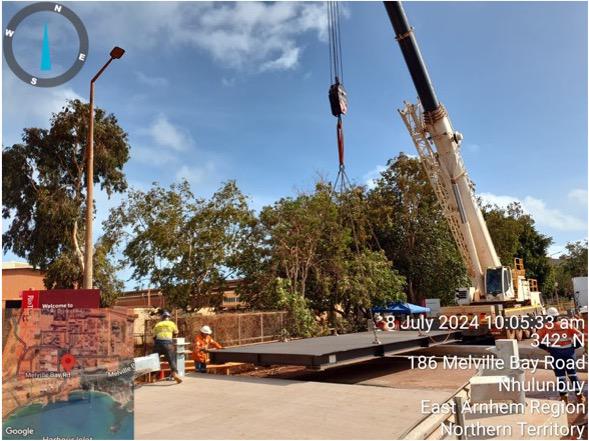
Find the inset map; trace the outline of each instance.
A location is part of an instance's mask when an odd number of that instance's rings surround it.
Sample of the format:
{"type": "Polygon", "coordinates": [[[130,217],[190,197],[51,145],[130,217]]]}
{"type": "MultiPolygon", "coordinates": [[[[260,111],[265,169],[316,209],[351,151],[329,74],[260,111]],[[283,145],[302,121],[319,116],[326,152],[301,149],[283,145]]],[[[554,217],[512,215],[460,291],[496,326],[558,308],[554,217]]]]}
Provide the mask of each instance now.
{"type": "Polygon", "coordinates": [[[5,309],[3,326],[3,439],[40,439],[44,438],[95,439],[133,439],[133,316],[124,308],[116,309],[5,309]]]}

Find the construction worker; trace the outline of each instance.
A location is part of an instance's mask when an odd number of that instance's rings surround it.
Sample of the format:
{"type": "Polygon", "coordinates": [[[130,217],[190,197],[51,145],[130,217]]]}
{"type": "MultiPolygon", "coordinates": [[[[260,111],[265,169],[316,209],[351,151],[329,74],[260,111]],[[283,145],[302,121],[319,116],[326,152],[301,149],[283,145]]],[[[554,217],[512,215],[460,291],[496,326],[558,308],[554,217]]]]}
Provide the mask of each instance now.
{"type": "Polygon", "coordinates": [[[557,387],[562,401],[568,403],[567,386],[567,377],[571,382],[577,398],[577,403],[585,403],[585,398],[583,395],[580,382],[578,378],[574,364],[576,358],[575,349],[578,343],[582,342],[583,336],[581,332],[573,327],[571,323],[567,321],[566,317],[559,318],[559,313],[558,309],[554,307],[549,307],[546,312],[547,316],[551,318],[537,333],[540,348],[548,351],[554,360],[553,364],[557,382],[557,387]],[[564,367],[560,365],[562,363],[564,367]]]}
{"type": "Polygon", "coordinates": [[[387,326],[386,322],[381,315],[377,313],[377,314],[374,315],[374,320],[376,328],[382,330],[382,331],[386,331],[387,330],[387,326]]]}
{"type": "Polygon", "coordinates": [[[173,340],[174,335],[178,334],[178,329],[175,323],[171,319],[171,315],[169,311],[165,310],[161,314],[161,320],[153,327],[154,343],[154,350],[160,355],[164,355],[165,359],[168,363],[171,371],[171,376],[177,383],[181,383],[183,381],[178,374],[176,363],[176,355],[173,340]]]}
{"type": "Polygon", "coordinates": [[[195,369],[201,373],[207,373],[207,364],[209,361],[208,349],[213,348],[219,349],[223,347],[211,337],[212,330],[209,326],[205,325],[200,328],[199,334],[195,338],[194,350],[193,354],[195,365],[195,369]]]}

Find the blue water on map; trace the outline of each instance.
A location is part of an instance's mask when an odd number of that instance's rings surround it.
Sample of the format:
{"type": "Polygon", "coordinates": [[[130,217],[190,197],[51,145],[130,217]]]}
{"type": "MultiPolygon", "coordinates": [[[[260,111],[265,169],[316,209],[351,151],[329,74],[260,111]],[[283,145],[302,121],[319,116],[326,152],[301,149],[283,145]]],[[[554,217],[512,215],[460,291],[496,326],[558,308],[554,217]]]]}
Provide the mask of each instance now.
{"type": "Polygon", "coordinates": [[[110,439],[133,439],[134,427],[133,413],[123,409],[108,395],[100,392],[77,391],[70,393],[68,401],[60,401],[43,406],[39,404],[30,405],[20,409],[3,422],[3,429],[2,438],[7,439],[39,439],[46,437],[110,439]],[[33,428],[34,432],[26,438],[21,435],[11,435],[6,432],[8,427],[15,429],[33,428]]]}

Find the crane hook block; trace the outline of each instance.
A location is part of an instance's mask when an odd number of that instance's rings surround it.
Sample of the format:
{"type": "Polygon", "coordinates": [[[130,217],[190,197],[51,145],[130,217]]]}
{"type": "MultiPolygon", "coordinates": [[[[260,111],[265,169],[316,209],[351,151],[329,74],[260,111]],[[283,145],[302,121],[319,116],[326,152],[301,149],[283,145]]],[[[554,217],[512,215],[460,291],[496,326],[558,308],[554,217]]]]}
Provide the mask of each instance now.
{"type": "Polygon", "coordinates": [[[347,113],[348,107],[347,94],[342,84],[338,81],[331,85],[328,93],[331,109],[332,115],[338,117],[347,113]]]}

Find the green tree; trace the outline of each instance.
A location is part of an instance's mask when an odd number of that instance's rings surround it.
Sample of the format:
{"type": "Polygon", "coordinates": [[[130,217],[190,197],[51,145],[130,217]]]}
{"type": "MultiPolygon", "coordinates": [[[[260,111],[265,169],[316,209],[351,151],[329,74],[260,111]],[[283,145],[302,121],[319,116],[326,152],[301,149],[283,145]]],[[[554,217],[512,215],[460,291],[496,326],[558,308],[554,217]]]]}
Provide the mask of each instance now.
{"type": "Polygon", "coordinates": [[[260,222],[267,238],[266,246],[270,248],[272,263],[276,272],[283,275],[289,281],[288,288],[294,293],[298,292],[305,298],[307,294],[307,284],[312,267],[317,263],[317,252],[326,230],[339,228],[337,213],[337,209],[331,198],[329,188],[320,184],[314,194],[301,194],[295,198],[284,198],[276,202],[273,206],[265,207],[260,214],[260,222]]]}
{"type": "MultiPolygon", "coordinates": [[[[3,168],[2,190],[3,194],[3,219],[10,219],[8,228],[2,237],[4,251],[11,250],[35,267],[47,272],[46,287],[73,288],[81,284],[83,269],[85,197],[87,127],[89,106],[78,100],[69,100],[61,111],[52,115],[49,129],[27,128],[23,130],[22,143],[3,148],[2,156],[3,168]]],[[[115,116],[100,109],[95,109],[94,165],[94,182],[110,196],[115,192],[125,191],[127,184],[122,168],[129,158],[129,146],[126,133],[119,125],[115,116]]],[[[104,270],[99,267],[107,262],[107,255],[94,256],[97,274],[104,270]]]]}
{"type": "Polygon", "coordinates": [[[573,292],[574,287],[573,286],[571,274],[567,270],[565,266],[563,261],[559,260],[552,268],[554,275],[554,282],[555,282],[552,286],[552,291],[547,290],[543,291],[548,294],[552,294],[556,293],[559,295],[564,296],[573,292]]]}
{"type": "Polygon", "coordinates": [[[580,241],[567,243],[566,248],[566,253],[560,257],[564,260],[564,269],[571,277],[586,277],[588,274],[588,240],[580,241]]]}
{"type": "Polygon", "coordinates": [[[314,315],[308,304],[308,300],[303,297],[300,293],[294,292],[288,287],[289,283],[286,279],[277,278],[274,282],[274,286],[272,290],[276,296],[276,306],[287,311],[288,316],[286,322],[285,329],[289,336],[302,337],[311,337],[317,334],[318,330],[318,325],[314,315]]]}
{"type": "Polygon", "coordinates": [[[288,291],[290,298],[302,297],[318,316],[329,315],[332,327],[338,322],[345,322],[354,327],[362,321],[370,306],[398,298],[404,298],[402,291],[404,280],[393,268],[391,263],[382,252],[370,250],[371,242],[364,205],[362,188],[354,188],[336,198],[329,184],[319,182],[312,194],[300,194],[294,198],[284,198],[261,211],[257,236],[260,242],[251,244],[255,251],[248,251],[247,256],[260,256],[259,264],[242,268],[247,282],[244,286],[243,296],[256,307],[276,307],[280,304],[275,281],[279,278],[286,282],[280,288],[288,291]]]}
{"type": "Polygon", "coordinates": [[[110,307],[124,289],[124,283],[116,277],[117,272],[123,268],[120,264],[116,263],[112,255],[112,244],[109,244],[103,236],[97,243],[94,253],[94,259],[95,265],[93,273],[94,282],[94,286],[101,290],[101,307],[110,307]]]}
{"type": "Polygon", "coordinates": [[[216,307],[221,299],[217,294],[224,281],[235,274],[231,266],[233,255],[239,251],[242,242],[254,223],[253,213],[248,208],[246,199],[233,181],[226,183],[209,199],[196,198],[186,180],[165,189],[155,184],[149,191],[131,190],[120,206],[112,210],[108,220],[104,222],[105,238],[110,244],[117,244],[121,249],[123,257],[120,263],[133,269],[132,278],[136,280],[148,279],[151,284],[160,288],[169,304],[183,308],[216,307]]]}
{"type": "Polygon", "coordinates": [[[551,269],[549,275],[548,282],[551,284],[544,289],[546,293],[552,293],[556,292],[560,295],[567,295],[572,293],[574,288],[572,282],[572,278],[577,277],[586,277],[588,273],[587,271],[588,259],[588,245],[587,240],[567,243],[565,252],[557,259],[552,259],[551,269]]]}
{"type": "Polygon", "coordinates": [[[483,213],[490,233],[501,261],[503,265],[513,266],[514,258],[523,258],[526,271],[526,278],[537,279],[541,291],[550,290],[554,282],[550,273],[550,263],[546,253],[553,239],[538,232],[532,217],[524,212],[519,203],[514,202],[503,208],[493,205],[483,206],[483,213]]]}
{"type": "Polygon", "coordinates": [[[520,237],[524,231],[524,223],[519,220],[524,215],[520,205],[514,202],[505,209],[496,206],[488,205],[483,207],[483,212],[485,220],[499,258],[503,265],[513,266],[514,257],[521,257],[517,255],[520,245],[520,237]]]}
{"type": "Polygon", "coordinates": [[[406,291],[410,302],[418,303],[425,298],[440,298],[444,304],[452,303],[456,287],[471,285],[466,276],[465,268],[452,237],[443,213],[419,160],[401,153],[397,158],[391,159],[369,195],[370,218],[379,243],[389,260],[394,262],[395,267],[406,279],[406,291]]]}

